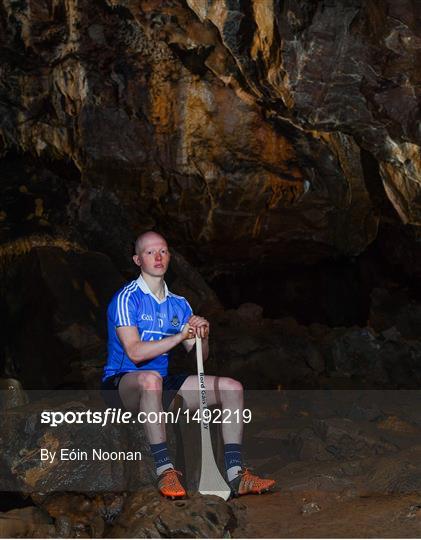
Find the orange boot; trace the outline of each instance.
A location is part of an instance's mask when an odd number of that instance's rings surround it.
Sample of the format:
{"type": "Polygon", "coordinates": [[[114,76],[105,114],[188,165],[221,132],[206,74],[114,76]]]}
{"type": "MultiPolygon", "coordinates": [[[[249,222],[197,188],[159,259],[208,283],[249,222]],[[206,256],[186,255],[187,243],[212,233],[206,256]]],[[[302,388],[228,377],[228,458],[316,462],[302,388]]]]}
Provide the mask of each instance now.
{"type": "Polygon", "coordinates": [[[263,492],[267,491],[275,485],[275,480],[269,479],[263,479],[258,476],[251,473],[246,467],[245,469],[241,470],[238,476],[229,482],[232,492],[233,496],[239,496],[249,494],[260,494],[263,492]]]}
{"type": "Polygon", "coordinates": [[[186,497],[186,492],[184,488],[177,477],[183,474],[172,468],[167,468],[158,478],[158,488],[161,494],[166,497],[173,498],[171,499],[186,497]]]}

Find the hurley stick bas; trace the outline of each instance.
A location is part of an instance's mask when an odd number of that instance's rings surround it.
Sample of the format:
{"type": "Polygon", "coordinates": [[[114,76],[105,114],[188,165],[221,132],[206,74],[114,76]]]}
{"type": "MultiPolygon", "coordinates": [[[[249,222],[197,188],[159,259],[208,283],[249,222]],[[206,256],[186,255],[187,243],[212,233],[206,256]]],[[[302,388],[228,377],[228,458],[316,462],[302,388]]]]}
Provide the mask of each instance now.
{"type": "Polygon", "coordinates": [[[210,430],[210,423],[204,417],[204,410],[209,410],[207,406],[207,401],[204,370],[203,364],[202,341],[200,337],[196,336],[196,351],[199,391],[200,416],[201,438],[201,471],[199,485],[199,492],[204,495],[215,495],[227,500],[231,493],[231,489],[225,481],[220,472],[216,463],[213,451],[210,430]]]}

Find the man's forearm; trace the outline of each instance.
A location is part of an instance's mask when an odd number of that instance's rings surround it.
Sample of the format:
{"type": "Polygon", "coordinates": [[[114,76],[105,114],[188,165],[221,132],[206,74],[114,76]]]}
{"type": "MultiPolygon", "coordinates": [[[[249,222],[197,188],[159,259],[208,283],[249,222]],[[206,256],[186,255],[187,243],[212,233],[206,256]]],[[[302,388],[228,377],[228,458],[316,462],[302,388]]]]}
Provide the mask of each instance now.
{"type": "Polygon", "coordinates": [[[168,352],[183,341],[181,333],[155,341],[140,341],[132,345],[127,352],[130,359],[136,364],[153,359],[154,358],[168,352]]]}

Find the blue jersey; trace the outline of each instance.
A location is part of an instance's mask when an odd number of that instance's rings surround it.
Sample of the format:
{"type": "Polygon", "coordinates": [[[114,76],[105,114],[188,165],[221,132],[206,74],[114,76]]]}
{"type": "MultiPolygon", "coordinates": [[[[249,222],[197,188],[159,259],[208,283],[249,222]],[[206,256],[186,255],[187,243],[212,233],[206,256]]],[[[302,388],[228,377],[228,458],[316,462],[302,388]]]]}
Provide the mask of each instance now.
{"type": "Polygon", "coordinates": [[[143,370],[156,370],[163,376],[167,375],[169,354],[166,353],[137,365],[127,356],[117,335],[115,328],[125,326],[137,326],[141,341],[148,341],[159,340],[165,337],[179,333],[192,315],[192,310],[186,299],[169,292],[165,283],[165,296],[163,300],[159,300],[150,290],[144,279],[141,275],[137,280],[132,281],[116,293],[109,304],[107,313],[108,319],[108,356],[103,375],[103,380],[119,373],[143,370]]]}

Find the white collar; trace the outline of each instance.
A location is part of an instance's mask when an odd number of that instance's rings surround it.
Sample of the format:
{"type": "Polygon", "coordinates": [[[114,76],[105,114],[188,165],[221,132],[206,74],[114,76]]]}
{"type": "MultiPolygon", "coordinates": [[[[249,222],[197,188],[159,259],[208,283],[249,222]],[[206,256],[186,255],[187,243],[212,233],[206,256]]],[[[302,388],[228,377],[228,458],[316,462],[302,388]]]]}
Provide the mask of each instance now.
{"type": "Polygon", "coordinates": [[[166,301],[167,298],[169,293],[167,285],[164,280],[164,297],[162,300],[157,297],[150,289],[148,285],[141,274],[138,278],[136,281],[139,287],[145,294],[149,294],[150,295],[160,304],[166,301]]]}

